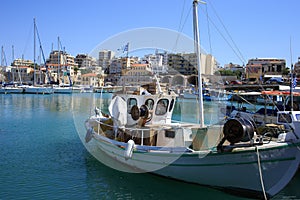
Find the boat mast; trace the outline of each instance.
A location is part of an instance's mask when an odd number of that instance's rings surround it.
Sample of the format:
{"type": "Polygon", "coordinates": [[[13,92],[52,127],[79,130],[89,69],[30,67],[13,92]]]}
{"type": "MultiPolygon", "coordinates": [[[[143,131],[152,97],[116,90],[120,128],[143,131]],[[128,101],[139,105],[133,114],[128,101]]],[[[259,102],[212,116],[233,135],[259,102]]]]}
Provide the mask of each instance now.
{"type": "Polygon", "coordinates": [[[197,59],[198,73],[198,89],[199,107],[199,119],[200,125],[201,127],[205,127],[204,122],[203,102],[202,87],[201,67],[201,63],[200,46],[199,32],[198,25],[198,2],[202,3],[206,3],[198,0],[194,0],[193,3],[193,24],[194,42],[194,47],[197,59]]]}
{"type": "Polygon", "coordinates": [[[33,85],[35,85],[35,76],[36,62],[36,25],[35,18],[33,19],[34,21],[34,66],[33,81],[33,85]]]}
{"type": "Polygon", "coordinates": [[[60,66],[61,62],[60,55],[61,57],[60,52],[60,44],[59,46],[60,40],[58,36],[58,59],[57,63],[58,61],[57,70],[57,84],[60,85],[60,76],[61,64],[60,66]]]}
{"type": "Polygon", "coordinates": [[[293,95],[294,79],[294,70],[292,60],[292,52],[291,41],[291,37],[290,39],[290,47],[291,63],[290,78],[290,104],[291,110],[292,112],[294,108],[293,107],[293,95]]]}
{"type": "Polygon", "coordinates": [[[290,105],[291,109],[289,110],[293,111],[294,110],[293,105],[294,100],[293,99],[293,95],[294,81],[294,73],[293,64],[291,64],[290,80],[290,105]]]}

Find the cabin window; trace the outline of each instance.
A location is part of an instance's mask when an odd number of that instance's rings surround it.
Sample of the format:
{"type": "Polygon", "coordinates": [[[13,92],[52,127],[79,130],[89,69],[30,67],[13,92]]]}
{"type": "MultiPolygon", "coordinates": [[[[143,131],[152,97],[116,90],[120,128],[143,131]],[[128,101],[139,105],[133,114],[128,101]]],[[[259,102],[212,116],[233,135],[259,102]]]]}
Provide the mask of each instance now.
{"type": "Polygon", "coordinates": [[[173,131],[169,130],[166,130],[165,133],[165,137],[168,138],[175,138],[175,131],[171,130],[173,131]]]}
{"type": "Polygon", "coordinates": [[[157,115],[164,115],[167,111],[168,106],[169,102],[168,99],[160,99],[157,103],[155,113],[157,115]]]}
{"type": "Polygon", "coordinates": [[[175,100],[173,99],[172,99],[170,104],[169,111],[170,113],[174,105],[175,100]]]}
{"type": "Polygon", "coordinates": [[[129,98],[127,102],[127,110],[129,114],[131,114],[131,110],[134,105],[137,105],[137,100],[134,98],[129,98]]]}
{"type": "Polygon", "coordinates": [[[292,118],[291,118],[290,114],[286,113],[280,113],[278,116],[278,122],[283,123],[291,123],[292,122],[292,118]]]}
{"type": "Polygon", "coordinates": [[[148,108],[149,110],[153,110],[154,102],[154,100],[152,99],[147,99],[145,102],[145,104],[148,108]]]}

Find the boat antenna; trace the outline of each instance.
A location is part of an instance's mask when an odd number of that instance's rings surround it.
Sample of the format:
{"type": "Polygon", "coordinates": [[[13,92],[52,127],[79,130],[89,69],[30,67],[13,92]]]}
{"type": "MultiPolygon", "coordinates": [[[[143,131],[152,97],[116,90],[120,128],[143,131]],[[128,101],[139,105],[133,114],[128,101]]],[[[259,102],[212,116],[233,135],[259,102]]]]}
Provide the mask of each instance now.
{"type": "Polygon", "coordinates": [[[290,56],[291,61],[291,65],[290,78],[290,99],[291,99],[290,103],[291,111],[293,111],[293,95],[294,79],[294,72],[292,60],[292,53],[291,40],[291,36],[290,39],[290,54],[291,58],[290,56]]]}
{"type": "Polygon", "coordinates": [[[14,60],[14,45],[12,45],[12,64],[14,60]]]}
{"type": "Polygon", "coordinates": [[[194,42],[194,46],[197,59],[198,73],[198,89],[199,107],[199,119],[200,125],[201,127],[205,127],[204,122],[203,102],[202,90],[202,86],[201,67],[200,42],[199,38],[198,19],[198,2],[205,4],[205,2],[197,0],[194,0],[193,3],[193,24],[194,42]]]}

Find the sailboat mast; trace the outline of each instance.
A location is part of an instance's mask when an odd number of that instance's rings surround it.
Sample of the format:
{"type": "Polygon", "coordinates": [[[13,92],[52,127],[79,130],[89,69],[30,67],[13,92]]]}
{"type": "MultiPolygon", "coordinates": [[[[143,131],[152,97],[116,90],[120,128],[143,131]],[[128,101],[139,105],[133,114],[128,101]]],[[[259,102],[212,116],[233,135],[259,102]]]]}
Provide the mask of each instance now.
{"type": "MultiPolygon", "coordinates": [[[[194,47],[197,59],[198,75],[198,90],[199,108],[199,122],[201,127],[205,127],[204,122],[203,102],[202,87],[201,67],[201,63],[200,46],[199,32],[198,23],[198,4],[199,0],[194,0],[193,3],[193,25],[194,31],[193,29],[194,37],[194,47]]],[[[201,1],[199,1],[202,3],[205,3],[201,1]]]]}
{"type": "Polygon", "coordinates": [[[293,105],[293,95],[294,79],[294,70],[292,60],[292,50],[291,41],[291,37],[290,39],[290,47],[291,63],[290,78],[290,101],[291,99],[290,103],[291,111],[293,111],[294,110],[293,105]]]}
{"type": "Polygon", "coordinates": [[[33,81],[33,85],[35,85],[35,76],[36,62],[36,26],[35,17],[34,20],[34,68],[33,81]]]}
{"type": "Polygon", "coordinates": [[[60,55],[61,57],[60,52],[60,47],[59,43],[60,45],[60,40],[58,36],[58,59],[57,63],[58,61],[57,70],[57,84],[60,85],[60,72],[61,64],[60,66],[61,62],[60,55]]]}

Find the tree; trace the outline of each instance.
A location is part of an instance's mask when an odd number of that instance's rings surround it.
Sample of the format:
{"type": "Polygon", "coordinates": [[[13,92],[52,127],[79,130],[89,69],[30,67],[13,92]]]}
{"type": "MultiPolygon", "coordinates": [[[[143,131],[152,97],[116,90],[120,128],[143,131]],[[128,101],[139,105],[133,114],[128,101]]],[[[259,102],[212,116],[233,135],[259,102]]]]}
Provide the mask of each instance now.
{"type": "Polygon", "coordinates": [[[231,70],[226,70],[223,69],[219,70],[214,73],[214,75],[218,75],[219,77],[219,75],[224,76],[235,76],[239,79],[241,78],[242,74],[242,72],[238,70],[233,70],[235,71],[231,70]]]}
{"type": "Polygon", "coordinates": [[[75,75],[77,75],[79,68],[78,67],[74,67],[74,71],[75,75]]]}
{"type": "Polygon", "coordinates": [[[290,73],[290,69],[286,67],[282,70],[282,74],[284,75],[288,75],[290,73]]]}

